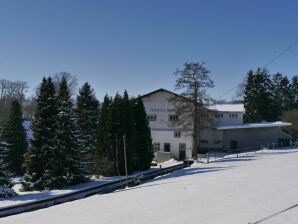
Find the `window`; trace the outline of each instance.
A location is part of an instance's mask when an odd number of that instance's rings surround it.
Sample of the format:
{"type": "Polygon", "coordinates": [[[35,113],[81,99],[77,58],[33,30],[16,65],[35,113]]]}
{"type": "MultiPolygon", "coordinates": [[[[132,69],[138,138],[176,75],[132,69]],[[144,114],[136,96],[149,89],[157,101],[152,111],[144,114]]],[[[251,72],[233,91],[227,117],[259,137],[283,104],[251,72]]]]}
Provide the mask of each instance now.
{"type": "Polygon", "coordinates": [[[207,113],[203,113],[201,116],[204,118],[208,118],[209,116],[209,114],[207,113]]]}
{"type": "Polygon", "coordinates": [[[207,140],[202,139],[200,142],[202,144],[209,144],[209,141],[207,140]]]}
{"type": "Polygon", "coordinates": [[[154,143],[153,144],[153,150],[156,151],[160,151],[160,143],[158,142],[154,143]]]}
{"type": "Polygon", "coordinates": [[[178,120],[178,119],[177,115],[169,115],[169,121],[174,121],[178,120]]]}
{"type": "Polygon", "coordinates": [[[215,140],[215,144],[222,144],[222,141],[220,140],[215,140]]]}
{"type": "Polygon", "coordinates": [[[238,115],[236,114],[229,114],[229,117],[232,118],[237,118],[238,115]]]}
{"type": "Polygon", "coordinates": [[[170,143],[164,143],[164,152],[170,152],[170,143]]]}
{"type": "Polygon", "coordinates": [[[220,118],[224,116],[223,115],[222,113],[216,113],[215,116],[216,118],[220,118]]]}
{"type": "Polygon", "coordinates": [[[157,115],[155,114],[149,114],[147,117],[148,121],[156,121],[157,119],[157,115]]]}
{"type": "Polygon", "coordinates": [[[180,138],[181,136],[181,131],[174,131],[174,138],[180,138]]]}

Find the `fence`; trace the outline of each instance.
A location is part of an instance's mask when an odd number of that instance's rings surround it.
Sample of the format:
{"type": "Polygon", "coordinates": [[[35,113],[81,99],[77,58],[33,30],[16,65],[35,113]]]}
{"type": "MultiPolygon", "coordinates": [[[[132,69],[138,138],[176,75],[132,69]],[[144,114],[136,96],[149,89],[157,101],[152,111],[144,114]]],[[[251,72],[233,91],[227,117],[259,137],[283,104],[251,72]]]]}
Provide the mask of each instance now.
{"type": "Polygon", "coordinates": [[[238,158],[242,156],[247,156],[251,153],[264,152],[262,151],[271,149],[272,150],[284,148],[293,148],[298,146],[298,142],[294,142],[289,145],[291,146],[284,146],[283,143],[270,143],[272,144],[263,145],[255,147],[251,147],[241,148],[233,150],[213,151],[207,152],[209,153],[199,154],[197,156],[197,162],[206,163],[215,162],[221,159],[226,158],[238,158]]]}
{"type": "Polygon", "coordinates": [[[171,153],[169,152],[164,152],[158,151],[154,153],[154,158],[155,156],[154,160],[158,162],[156,163],[161,163],[167,161],[171,159],[171,153]]]}

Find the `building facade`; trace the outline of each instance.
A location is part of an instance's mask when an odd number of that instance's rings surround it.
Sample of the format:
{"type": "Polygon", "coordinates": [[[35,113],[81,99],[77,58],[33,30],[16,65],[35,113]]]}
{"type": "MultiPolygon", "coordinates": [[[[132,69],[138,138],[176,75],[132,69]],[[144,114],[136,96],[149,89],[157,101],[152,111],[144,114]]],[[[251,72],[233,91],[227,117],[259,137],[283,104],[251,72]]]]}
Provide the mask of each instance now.
{"type": "MultiPolygon", "coordinates": [[[[223,104],[210,106],[208,112],[205,116],[210,122],[209,126],[201,127],[200,133],[199,146],[200,150],[227,150],[263,146],[274,143],[279,143],[281,140],[286,141],[291,138],[282,131],[280,127],[291,125],[290,123],[278,122],[247,123],[243,123],[244,108],[243,104],[223,104]]],[[[153,143],[153,147],[155,151],[170,152],[173,158],[181,160],[185,158],[191,158],[193,142],[192,136],[188,133],[184,132],[181,127],[173,127],[172,123],[173,119],[177,119],[175,112],[175,108],[171,100],[174,97],[183,97],[164,89],[159,89],[142,96],[143,101],[149,122],[153,143]]]]}

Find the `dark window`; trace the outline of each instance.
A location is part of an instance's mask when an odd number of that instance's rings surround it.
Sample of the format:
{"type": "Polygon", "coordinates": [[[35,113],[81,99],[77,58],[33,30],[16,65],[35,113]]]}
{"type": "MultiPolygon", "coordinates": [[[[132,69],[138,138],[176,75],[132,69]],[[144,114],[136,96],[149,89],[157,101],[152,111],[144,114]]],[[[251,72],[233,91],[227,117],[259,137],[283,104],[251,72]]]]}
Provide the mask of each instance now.
{"type": "Polygon", "coordinates": [[[169,121],[174,121],[178,120],[178,119],[177,115],[169,115],[169,121]]]}
{"type": "Polygon", "coordinates": [[[209,144],[209,141],[207,140],[202,139],[200,142],[202,144],[209,144]]]}
{"type": "Polygon", "coordinates": [[[153,143],[153,147],[154,151],[160,151],[160,143],[153,143]]]}
{"type": "Polygon", "coordinates": [[[149,114],[147,117],[148,121],[156,121],[157,119],[157,115],[155,114],[149,114]]]}
{"type": "Polygon", "coordinates": [[[164,143],[164,152],[170,152],[170,143],[164,143]]]}
{"type": "Polygon", "coordinates": [[[180,138],[181,136],[181,131],[174,131],[174,138],[180,138]]]}

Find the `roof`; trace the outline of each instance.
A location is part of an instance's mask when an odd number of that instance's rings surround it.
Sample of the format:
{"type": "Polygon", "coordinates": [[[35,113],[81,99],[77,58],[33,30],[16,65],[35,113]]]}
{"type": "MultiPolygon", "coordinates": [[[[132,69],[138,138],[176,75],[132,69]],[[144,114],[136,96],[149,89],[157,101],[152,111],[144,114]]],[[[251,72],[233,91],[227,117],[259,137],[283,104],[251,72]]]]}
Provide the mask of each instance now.
{"type": "Polygon", "coordinates": [[[216,105],[212,105],[208,107],[209,109],[213,111],[224,112],[240,112],[244,113],[245,112],[244,105],[245,104],[214,104],[216,105]]]}
{"type": "Polygon", "coordinates": [[[293,124],[285,122],[279,121],[275,121],[277,122],[269,122],[251,123],[246,123],[238,125],[228,125],[220,126],[216,127],[216,129],[221,130],[238,129],[256,128],[276,127],[278,127],[289,126],[293,124]]]}
{"type": "Polygon", "coordinates": [[[176,97],[180,97],[184,99],[189,100],[188,98],[176,93],[170,91],[162,88],[158,89],[154,91],[153,91],[141,96],[141,98],[148,97],[151,95],[152,95],[158,92],[166,92],[176,96],[176,97]]]}

